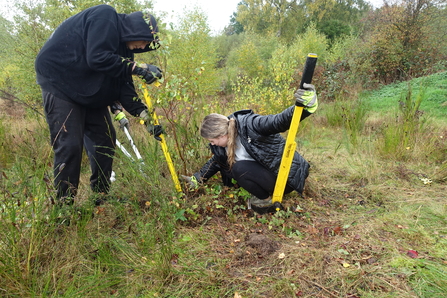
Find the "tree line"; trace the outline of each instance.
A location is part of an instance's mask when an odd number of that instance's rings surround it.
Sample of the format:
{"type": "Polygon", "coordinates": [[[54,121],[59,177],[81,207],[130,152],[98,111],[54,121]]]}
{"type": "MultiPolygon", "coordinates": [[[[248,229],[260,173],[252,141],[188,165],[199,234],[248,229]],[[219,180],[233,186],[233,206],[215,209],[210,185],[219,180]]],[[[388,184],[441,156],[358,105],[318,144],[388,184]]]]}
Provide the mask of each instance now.
{"type": "MultiPolygon", "coordinates": [[[[387,0],[378,8],[363,0],[243,0],[237,6],[227,26],[219,35],[211,36],[206,14],[198,6],[185,11],[179,23],[173,26],[163,22],[163,15],[156,16],[160,23],[162,40],[162,48],[141,58],[162,66],[166,75],[166,88],[158,95],[170,98],[181,98],[191,101],[194,96],[232,95],[237,97],[247,93],[247,83],[257,82],[260,88],[268,87],[271,93],[277,79],[297,78],[307,52],[317,52],[319,57],[316,81],[324,99],[333,100],[347,92],[350,87],[356,90],[374,89],[380,84],[387,84],[445,70],[447,54],[447,19],[446,0],[387,0]]],[[[48,0],[37,2],[17,0],[14,5],[16,13],[13,22],[0,16],[0,50],[2,58],[0,62],[0,89],[3,95],[9,94],[29,105],[40,106],[40,90],[35,82],[34,60],[39,50],[54,29],[66,18],[90,6],[105,3],[112,5],[121,13],[128,13],[138,10],[152,10],[152,1],[121,0],[103,1],[94,0],[66,1],[48,0]]],[[[293,88],[294,80],[290,80],[289,87],[293,88]]]]}

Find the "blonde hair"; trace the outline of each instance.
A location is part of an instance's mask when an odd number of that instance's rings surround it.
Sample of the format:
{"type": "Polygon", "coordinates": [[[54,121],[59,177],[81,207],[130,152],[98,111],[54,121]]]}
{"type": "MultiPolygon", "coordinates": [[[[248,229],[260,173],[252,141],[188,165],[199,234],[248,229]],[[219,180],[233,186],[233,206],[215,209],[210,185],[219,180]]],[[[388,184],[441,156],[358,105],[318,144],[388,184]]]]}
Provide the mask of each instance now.
{"type": "Polygon", "coordinates": [[[227,135],[228,139],[227,148],[228,162],[231,168],[235,162],[236,139],[238,134],[237,131],[236,120],[233,118],[230,119],[222,114],[213,113],[206,116],[202,122],[201,126],[200,131],[201,136],[207,139],[212,139],[227,135]]]}

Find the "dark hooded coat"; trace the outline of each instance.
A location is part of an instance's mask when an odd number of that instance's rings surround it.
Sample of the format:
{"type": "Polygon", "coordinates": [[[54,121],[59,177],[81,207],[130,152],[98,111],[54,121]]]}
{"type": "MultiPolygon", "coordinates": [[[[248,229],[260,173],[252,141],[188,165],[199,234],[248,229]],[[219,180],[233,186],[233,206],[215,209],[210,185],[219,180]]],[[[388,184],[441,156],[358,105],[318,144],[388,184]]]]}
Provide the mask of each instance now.
{"type": "MultiPolygon", "coordinates": [[[[237,111],[228,117],[236,119],[238,134],[242,144],[251,157],[257,162],[273,173],[278,174],[285,145],[285,140],[279,133],[289,130],[295,106],[291,106],[279,114],[271,115],[260,115],[256,114],[251,110],[245,110],[237,111]]],[[[227,154],[225,148],[213,145],[210,146],[213,155],[199,171],[194,174],[198,181],[205,181],[220,171],[225,185],[230,186],[231,182],[225,176],[225,172],[229,170],[229,166],[227,160],[227,154]]],[[[301,194],[309,171],[309,163],[297,152],[295,152],[287,181],[287,185],[291,187],[301,194]]],[[[310,115],[307,111],[303,111],[302,120],[310,115]]]]}
{"type": "Polygon", "coordinates": [[[130,114],[137,116],[145,107],[137,97],[132,78],[132,65],[134,58],[134,53],[145,52],[154,49],[148,46],[143,50],[129,50],[126,45],[126,41],[146,41],[153,42],[156,37],[153,33],[158,31],[155,19],[150,15],[143,19],[143,12],[136,12],[129,14],[119,14],[113,7],[106,5],[98,5],[87,9],[65,20],[54,32],[44,45],[36,58],[35,65],[38,84],[45,90],[64,100],[68,100],[89,108],[99,108],[108,106],[118,100],[130,114]]]}

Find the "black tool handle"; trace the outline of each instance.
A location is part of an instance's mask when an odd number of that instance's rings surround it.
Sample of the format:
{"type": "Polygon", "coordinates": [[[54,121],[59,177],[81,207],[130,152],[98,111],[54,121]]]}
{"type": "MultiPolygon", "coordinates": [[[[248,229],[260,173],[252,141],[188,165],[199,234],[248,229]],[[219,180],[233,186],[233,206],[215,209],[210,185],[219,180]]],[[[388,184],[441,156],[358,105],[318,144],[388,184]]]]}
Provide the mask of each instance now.
{"type": "Polygon", "coordinates": [[[303,89],[303,85],[304,83],[311,84],[317,60],[317,54],[311,53],[309,53],[306,60],[302,77],[300,84],[300,89],[303,89]]]}

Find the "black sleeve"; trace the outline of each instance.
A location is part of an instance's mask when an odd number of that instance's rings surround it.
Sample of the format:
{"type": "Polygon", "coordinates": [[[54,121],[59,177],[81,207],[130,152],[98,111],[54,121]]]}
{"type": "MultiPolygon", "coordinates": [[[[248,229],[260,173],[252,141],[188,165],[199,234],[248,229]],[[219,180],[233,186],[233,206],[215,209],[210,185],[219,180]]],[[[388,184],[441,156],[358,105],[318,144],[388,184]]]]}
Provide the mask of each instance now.
{"type": "Polygon", "coordinates": [[[252,118],[252,127],[257,133],[261,135],[266,136],[287,131],[290,127],[291,122],[295,106],[291,106],[280,113],[272,115],[257,115],[252,118]]]}
{"type": "Polygon", "coordinates": [[[138,117],[143,110],[147,110],[147,107],[141,100],[138,96],[135,90],[133,82],[125,82],[122,87],[121,90],[120,98],[120,102],[126,111],[132,115],[136,117],[138,117]]]}
{"type": "Polygon", "coordinates": [[[193,174],[199,182],[204,182],[221,170],[221,168],[215,157],[217,156],[213,155],[202,167],[199,171],[193,174]]]}
{"type": "MultiPolygon", "coordinates": [[[[253,119],[253,128],[260,134],[265,136],[277,133],[281,133],[289,130],[295,108],[295,105],[289,107],[280,113],[273,115],[269,115],[263,116],[259,115],[253,119]]],[[[300,120],[301,121],[311,115],[308,111],[303,109],[300,120]]]]}
{"type": "Polygon", "coordinates": [[[229,166],[227,160],[227,154],[226,156],[225,148],[216,146],[214,145],[210,145],[210,148],[213,155],[198,172],[194,173],[194,177],[195,176],[199,182],[203,182],[207,180],[220,171],[222,173],[229,170],[229,166]]]}

